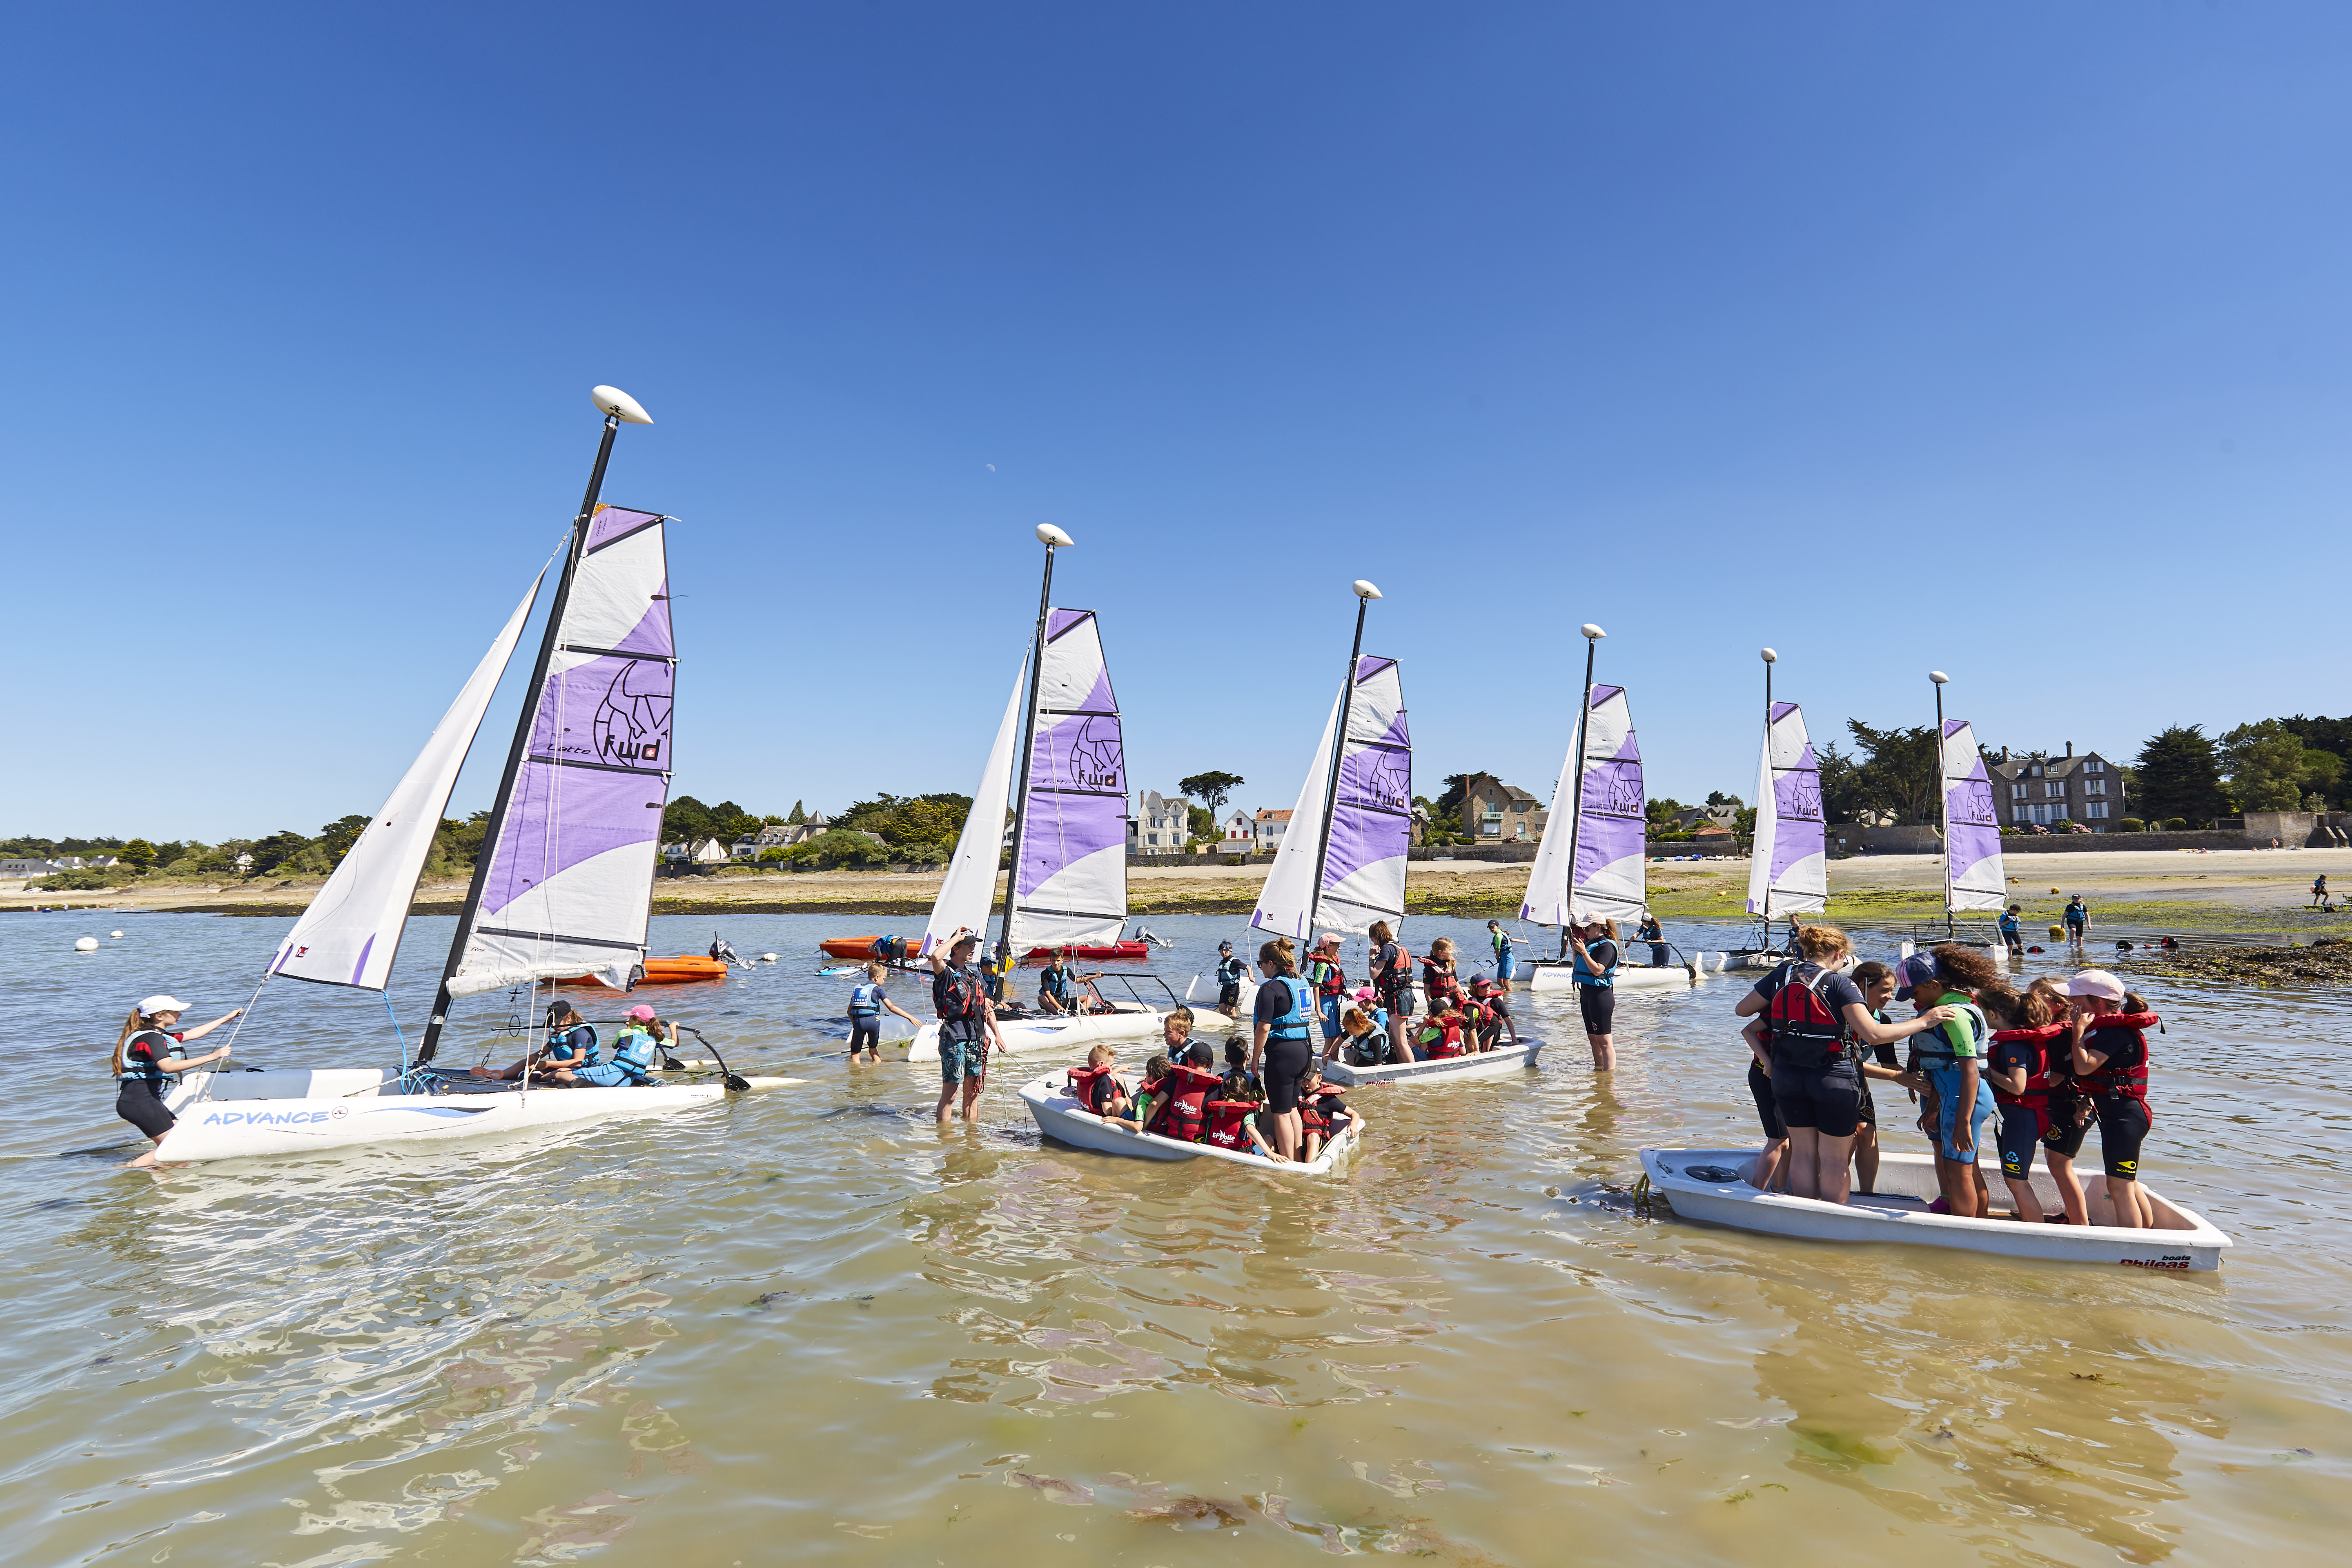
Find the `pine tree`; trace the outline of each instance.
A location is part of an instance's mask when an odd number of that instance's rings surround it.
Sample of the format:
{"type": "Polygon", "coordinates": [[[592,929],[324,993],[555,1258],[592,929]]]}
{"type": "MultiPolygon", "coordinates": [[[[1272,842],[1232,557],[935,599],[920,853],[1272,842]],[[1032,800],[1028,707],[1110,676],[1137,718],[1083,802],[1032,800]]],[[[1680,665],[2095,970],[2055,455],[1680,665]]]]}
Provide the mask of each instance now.
{"type": "Polygon", "coordinates": [[[2196,725],[2170,727],[2147,740],[2135,763],[2138,785],[2137,805],[2146,816],[2161,819],[2178,816],[2199,825],[2228,814],[2230,805],[2222,790],[2213,742],[2196,725]]]}
{"type": "Polygon", "coordinates": [[[807,819],[803,802],[797,799],[787,819],[788,824],[793,826],[804,825],[807,819]]]}

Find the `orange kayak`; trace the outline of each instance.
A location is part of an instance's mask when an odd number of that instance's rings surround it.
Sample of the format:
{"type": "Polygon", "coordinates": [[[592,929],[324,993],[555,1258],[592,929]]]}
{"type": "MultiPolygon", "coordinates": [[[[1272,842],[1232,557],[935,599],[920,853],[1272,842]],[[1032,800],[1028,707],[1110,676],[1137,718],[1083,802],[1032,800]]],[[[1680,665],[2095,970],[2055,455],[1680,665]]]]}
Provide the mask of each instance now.
{"type": "MultiPolygon", "coordinates": [[[[723,979],[730,970],[725,962],[695,955],[678,955],[667,958],[649,957],[645,960],[637,984],[643,985],[678,984],[723,979]]],[[[592,976],[583,975],[558,980],[557,984],[603,984],[592,976]]]]}
{"type": "Polygon", "coordinates": [[[919,935],[912,939],[890,936],[877,936],[826,940],[820,942],[820,950],[832,957],[852,961],[862,960],[901,961],[913,956],[922,939],[919,935]]]}

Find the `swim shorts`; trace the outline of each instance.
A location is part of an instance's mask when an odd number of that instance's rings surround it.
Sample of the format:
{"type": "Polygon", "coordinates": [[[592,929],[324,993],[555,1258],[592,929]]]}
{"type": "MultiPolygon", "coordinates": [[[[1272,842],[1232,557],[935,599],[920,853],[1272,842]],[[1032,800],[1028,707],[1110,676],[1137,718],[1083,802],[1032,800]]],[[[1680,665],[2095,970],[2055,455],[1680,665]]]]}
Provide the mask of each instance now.
{"type": "Polygon", "coordinates": [[[1979,1077],[1977,1100],[1969,1112],[1971,1153],[1962,1154],[1956,1146],[1956,1114],[1959,1109],[1963,1068],[1954,1066],[1929,1068],[1928,1075],[1937,1095],[1937,1144],[1943,1158],[1951,1161],[1973,1161],[1983,1152],[1982,1125],[1998,1110],[1991,1088],[1979,1077]]]}
{"type": "Polygon", "coordinates": [[[880,1041],[880,1026],[878,1016],[852,1017],[850,1022],[849,1050],[852,1055],[863,1050],[877,1051],[880,1041]]]}
{"type": "Polygon", "coordinates": [[[2078,1157],[2088,1131],[2087,1121],[2077,1124],[2075,1112],[2084,1102],[2079,1095],[2070,1090],[2053,1093],[2049,1097],[2047,1115],[2042,1142],[2045,1152],[2070,1160],[2078,1157]]]}
{"type": "Polygon", "coordinates": [[[1800,1068],[1776,1063],[1770,1080],[1779,1114],[1786,1128],[1815,1131],[1825,1138],[1852,1138],[1859,1126],[1859,1098],[1856,1076],[1850,1063],[1840,1062],[1825,1068],[1800,1068]]]}
{"type": "Polygon", "coordinates": [[[176,1119],[161,1096],[142,1083],[123,1085],[118,1096],[117,1113],[150,1139],[159,1139],[175,1124],[176,1119]]]}
{"type": "Polygon", "coordinates": [[[987,1044],[985,1039],[956,1040],[942,1038],[938,1042],[943,1083],[951,1085],[965,1081],[984,1082],[986,1069],[987,1044]]]}
{"type": "Polygon", "coordinates": [[[1608,1035],[1613,1030],[1614,987],[1578,984],[1577,989],[1584,1030],[1590,1035],[1608,1035]]]}
{"type": "Polygon", "coordinates": [[[1769,1141],[1783,1141],[1788,1136],[1778,1109],[1771,1078],[1751,1056],[1748,1068],[1748,1080],[1766,1138],[1769,1141]]]}
{"type": "Polygon", "coordinates": [[[2110,1180],[2137,1180],[2142,1144],[2152,1122],[2145,1103],[2131,1099],[2100,1101],[2096,1117],[2101,1137],[2105,1172],[2110,1180]]]}
{"type": "Polygon", "coordinates": [[[2026,1180],[2032,1167],[2036,1147],[2042,1135],[2042,1117],[2032,1107],[2004,1104],[2000,1107],[1999,1150],[2004,1176],[2013,1180],[2026,1180]]]}

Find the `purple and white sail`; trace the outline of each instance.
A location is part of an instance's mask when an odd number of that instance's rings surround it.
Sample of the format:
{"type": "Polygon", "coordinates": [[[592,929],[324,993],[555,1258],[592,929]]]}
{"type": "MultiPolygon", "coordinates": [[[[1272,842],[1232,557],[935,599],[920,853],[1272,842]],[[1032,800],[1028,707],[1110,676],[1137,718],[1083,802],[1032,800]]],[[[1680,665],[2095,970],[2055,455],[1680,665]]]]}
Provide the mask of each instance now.
{"type": "Polygon", "coordinates": [[[1108,676],[1095,612],[1055,608],[1048,612],[1036,696],[1030,766],[1014,859],[1010,951],[1016,957],[1032,947],[1115,942],[1126,923],[1127,789],[1120,714],[1108,676]]]}
{"type": "Polygon", "coordinates": [[[1412,825],[1412,753],[1399,667],[1393,659],[1360,655],[1347,704],[1348,721],[1336,796],[1325,809],[1341,700],[1337,698],[1250,923],[1258,929],[1307,942],[1317,928],[1362,933],[1378,921],[1401,930],[1412,825]],[[1315,878],[1318,857],[1324,864],[1319,888],[1315,878]]]}
{"type": "Polygon", "coordinates": [[[2007,889],[1999,827],[1988,771],[1968,721],[1946,721],[1942,727],[1941,764],[1948,910],[1998,910],[2005,906],[2007,889]]]}
{"type": "Polygon", "coordinates": [[[381,992],[385,989],[418,879],[466,756],[523,628],[541,584],[535,579],[412,764],[285,939],[269,965],[269,974],[381,992]]]}
{"type": "Polygon", "coordinates": [[[1574,746],[1556,785],[1553,804],[1518,918],[1541,924],[1563,925],[1573,917],[1637,919],[1646,906],[1646,828],[1644,786],[1641,761],[1624,688],[1593,686],[1583,728],[1581,811],[1577,806],[1574,746]],[[1570,858],[1571,841],[1575,846],[1572,882],[1570,858]]]}
{"type": "Polygon", "coordinates": [[[1827,901],[1824,825],[1817,760],[1799,705],[1778,701],[1772,705],[1762,744],[1747,911],[1766,920],[1823,910],[1827,901]]]}
{"type": "Polygon", "coordinates": [[[622,987],[644,955],[652,876],[673,762],[670,744],[675,663],[662,516],[601,505],[593,519],[572,581],[525,747],[509,792],[493,811],[498,831],[478,903],[465,912],[467,933],[461,959],[446,983],[450,997],[460,997],[550,977],[586,973],[622,987]]]}

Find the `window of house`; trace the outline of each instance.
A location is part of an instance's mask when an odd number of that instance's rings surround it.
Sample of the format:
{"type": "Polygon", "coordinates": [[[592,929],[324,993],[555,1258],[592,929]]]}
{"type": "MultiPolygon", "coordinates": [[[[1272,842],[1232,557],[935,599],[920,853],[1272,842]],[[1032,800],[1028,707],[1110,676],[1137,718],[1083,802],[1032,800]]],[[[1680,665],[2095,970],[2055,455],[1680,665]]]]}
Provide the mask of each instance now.
{"type": "Polygon", "coordinates": [[[2105,793],[2105,781],[2102,778],[2084,780],[2084,793],[2092,796],[2103,796],[2105,793]]]}
{"type": "Polygon", "coordinates": [[[2104,773],[2104,764],[2102,761],[2095,758],[2086,761],[2084,764],[2084,771],[2092,773],[2104,773]]]}
{"type": "Polygon", "coordinates": [[[2029,787],[2025,783],[2012,783],[2011,787],[2011,799],[2016,800],[2021,800],[2027,797],[2029,787]]]}
{"type": "Polygon", "coordinates": [[[2042,765],[2037,763],[2031,766],[2031,774],[2034,777],[2042,777],[2043,770],[2042,765]]]}
{"type": "Polygon", "coordinates": [[[2085,805],[2085,816],[2088,820],[2105,819],[2108,814],[2108,807],[2106,803],[2100,801],[2092,801],[2085,805]]]}
{"type": "Polygon", "coordinates": [[[1499,813],[1489,813],[1482,816],[1480,823],[1480,836],[1495,836],[1499,837],[1501,829],[1501,818],[1499,813]]]}

